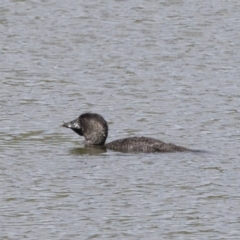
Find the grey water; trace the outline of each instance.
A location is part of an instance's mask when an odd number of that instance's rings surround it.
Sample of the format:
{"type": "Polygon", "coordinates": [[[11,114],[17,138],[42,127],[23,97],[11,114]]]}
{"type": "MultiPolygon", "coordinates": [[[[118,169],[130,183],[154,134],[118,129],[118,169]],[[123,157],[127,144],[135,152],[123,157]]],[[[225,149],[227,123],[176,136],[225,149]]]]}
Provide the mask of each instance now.
{"type": "Polygon", "coordinates": [[[16,0],[1,0],[0,5],[0,153],[0,239],[6,240],[25,239],[67,239],[210,239],[240,239],[240,152],[239,148],[240,132],[240,2],[236,0],[229,1],[221,0],[204,1],[182,0],[98,1],[16,0]],[[194,149],[205,150],[211,152],[202,154],[184,153],[146,154],[123,153],[84,148],[81,138],[71,130],[60,127],[63,122],[72,120],[84,112],[95,112],[101,114],[109,124],[109,141],[129,136],[148,136],[194,149]]]}

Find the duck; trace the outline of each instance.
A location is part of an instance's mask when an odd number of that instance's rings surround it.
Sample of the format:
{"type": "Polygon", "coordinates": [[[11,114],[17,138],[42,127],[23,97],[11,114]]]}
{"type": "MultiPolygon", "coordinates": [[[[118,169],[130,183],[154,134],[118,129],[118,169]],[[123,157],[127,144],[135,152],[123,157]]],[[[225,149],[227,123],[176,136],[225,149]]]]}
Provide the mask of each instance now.
{"type": "Polygon", "coordinates": [[[62,125],[63,127],[68,128],[72,130],[79,135],[85,138],[84,144],[88,147],[100,147],[116,151],[127,152],[178,152],[197,151],[199,150],[194,150],[184,147],[176,145],[172,143],[166,143],[160,140],[154,138],[141,136],[139,137],[129,137],[120,139],[107,143],[105,143],[108,136],[108,125],[106,121],[100,114],[87,112],[82,114],[77,118],[71,121],[67,122],[62,125]]]}

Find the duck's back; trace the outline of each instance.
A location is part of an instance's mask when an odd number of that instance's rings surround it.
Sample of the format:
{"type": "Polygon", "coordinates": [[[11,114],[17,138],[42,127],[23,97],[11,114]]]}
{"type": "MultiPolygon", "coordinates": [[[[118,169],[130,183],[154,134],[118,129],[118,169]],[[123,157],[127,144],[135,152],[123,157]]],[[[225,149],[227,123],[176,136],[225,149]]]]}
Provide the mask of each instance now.
{"type": "Polygon", "coordinates": [[[119,151],[130,152],[166,152],[185,151],[189,151],[190,149],[179,146],[169,143],[165,143],[159,140],[153,138],[145,137],[129,137],[131,138],[126,138],[113,141],[105,145],[108,149],[119,151]]]}

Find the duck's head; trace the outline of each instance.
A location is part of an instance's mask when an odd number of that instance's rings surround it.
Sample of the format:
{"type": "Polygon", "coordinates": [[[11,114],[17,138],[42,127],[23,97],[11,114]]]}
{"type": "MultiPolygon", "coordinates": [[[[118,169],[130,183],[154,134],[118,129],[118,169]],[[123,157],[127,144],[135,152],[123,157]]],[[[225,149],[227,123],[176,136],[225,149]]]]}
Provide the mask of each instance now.
{"type": "Polygon", "coordinates": [[[78,134],[85,137],[85,144],[88,145],[104,145],[105,142],[108,134],[108,127],[107,123],[101,115],[94,113],[85,113],[83,114],[82,114],[76,119],[72,121],[63,124],[63,127],[69,128],[71,129],[78,134]]]}

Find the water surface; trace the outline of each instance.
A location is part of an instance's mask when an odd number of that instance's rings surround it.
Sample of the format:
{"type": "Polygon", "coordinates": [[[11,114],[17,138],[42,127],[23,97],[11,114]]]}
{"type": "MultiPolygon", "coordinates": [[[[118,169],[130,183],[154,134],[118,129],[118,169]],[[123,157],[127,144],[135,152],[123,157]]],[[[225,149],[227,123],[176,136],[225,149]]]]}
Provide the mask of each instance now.
{"type": "Polygon", "coordinates": [[[240,88],[239,77],[240,55],[240,23],[239,19],[240,5],[238,1],[220,1],[198,2],[190,0],[158,1],[57,1],[3,0],[0,4],[0,31],[1,35],[0,52],[0,92],[1,96],[0,163],[0,206],[1,239],[182,239],[238,239],[240,234],[239,145],[240,133],[239,126],[240,88]],[[127,154],[109,151],[105,152],[85,149],[79,136],[60,125],[65,121],[72,120],[80,114],[89,111],[103,115],[109,124],[109,141],[128,136],[147,136],[195,149],[209,150],[211,154],[174,153],[168,154],[127,154]]]}

